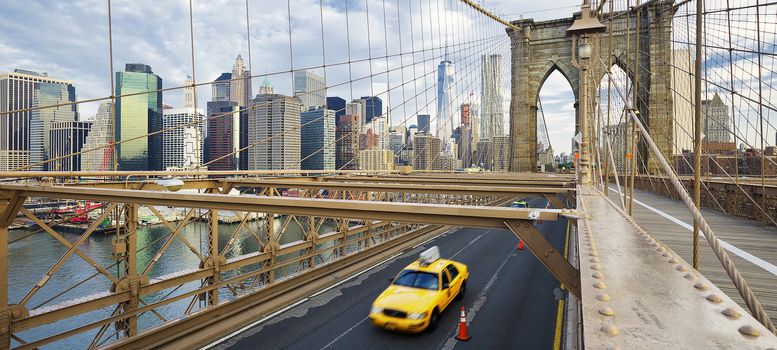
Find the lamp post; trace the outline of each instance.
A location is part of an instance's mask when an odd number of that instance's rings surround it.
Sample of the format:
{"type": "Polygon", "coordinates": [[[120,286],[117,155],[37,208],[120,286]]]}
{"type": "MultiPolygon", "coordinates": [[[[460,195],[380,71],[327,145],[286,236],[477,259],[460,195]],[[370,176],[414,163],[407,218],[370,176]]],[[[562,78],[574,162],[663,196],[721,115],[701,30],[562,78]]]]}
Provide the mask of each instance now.
{"type": "Polygon", "coordinates": [[[579,68],[581,85],[579,90],[580,98],[580,131],[581,135],[580,150],[579,172],[578,181],[584,185],[590,185],[592,179],[590,165],[590,138],[588,126],[588,65],[593,55],[593,47],[588,41],[588,34],[605,31],[606,27],[595,17],[591,17],[589,0],[585,0],[581,8],[581,17],[575,20],[567,32],[573,35],[577,36],[578,40],[573,40],[573,56],[575,52],[578,60],[576,63],[573,57],[573,63],[579,68]]]}
{"type": "Polygon", "coordinates": [[[589,153],[590,138],[588,124],[588,65],[592,55],[593,49],[587,41],[587,35],[580,38],[581,42],[578,47],[578,54],[581,84],[580,95],[580,118],[581,136],[580,151],[580,159],[579,180],[581,184],[590,184],[592,179],[590,165],[590,151],[589,153]]]}

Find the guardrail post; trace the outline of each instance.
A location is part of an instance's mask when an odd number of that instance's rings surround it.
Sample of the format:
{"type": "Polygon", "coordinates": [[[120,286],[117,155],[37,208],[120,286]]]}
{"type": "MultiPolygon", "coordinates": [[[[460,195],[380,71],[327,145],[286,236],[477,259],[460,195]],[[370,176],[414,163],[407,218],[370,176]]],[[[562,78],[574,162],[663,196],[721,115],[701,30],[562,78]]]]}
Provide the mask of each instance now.
{"type": "Polygon", "coordinates": [[[12,311],[9,307],[9,287],[8,270],[9,266],[8,243],[8,236],[9,232],[8,227],[13,221],[16,215],[26,199],[25,197],[18,196],[13,192],[9,192],[0,194],[0,278],[0,349],[10,349],[11,337],[11,322],[14,315],[12,311]]]}
{"type": "MultiPolygon", "coordinates": [[[[112,286],[113,292],[129,292],[130,296],[128,301],[120,305],[121,313],[126,313],[138,308],[140,299],[140,289],[141,279],[137,273],[137,235],[136,235],[138,216],[138,208],[136,204],[126,204],[124,209],[125,217],[125,233],[122,240],[116,243],[123,243],[125,247],[125,252],[120,258],[120,265],[123,269],[123,276],[118,276],[121,278],[118,284],[112,286]]],[[[125,336],[129,337],[136,335],[138,331],[137,322],[138,316],[135,314],[117,322],[117,328],[122,329],[125,336]]],[[[116,226],[120,226],[120,217],[116,217],[116,226]]]]}
{"type": "MultiPolygon", "coordinates": [[[[211,209],[209,213],[209,231],[208,246],[209,256],[206,262],[208,266],[213,269],[213,275],[207,279],[210,286],[217,284],[220,279],[220,265],[221,261],[218,249],[218,226],[219,222],[217,209],[211,209]]],[[[207,295],[207,302],[208,306],[218,305],[219,301],[219,292],[218,288],[212,288],[207,295]]]]}
{"type": "Polygon", "coordinates": [[[11,332],[10,329],[11,320],[11,316],[8,310],[8,227],[4,225],[0,229],[0,310],[3,310],[0,314],[0,349],[10,349],[11,332]]]}

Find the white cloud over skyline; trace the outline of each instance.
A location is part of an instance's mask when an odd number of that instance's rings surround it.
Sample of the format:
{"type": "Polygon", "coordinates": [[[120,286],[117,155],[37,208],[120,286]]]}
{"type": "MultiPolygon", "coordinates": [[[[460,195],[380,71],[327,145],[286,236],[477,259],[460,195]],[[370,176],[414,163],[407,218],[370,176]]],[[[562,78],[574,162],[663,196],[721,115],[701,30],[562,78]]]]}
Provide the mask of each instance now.
{"type": "MultiPolygon", "coordinates": [[[[456,104],[467,102],[470,93],[479,94],[479,54],[500,53],[509,58],[509,44],[501,25],[479,19],[483,17],[456,0],[405,1],[349,0],[347,16],[345,0],[302,0],[278,1],[250,0],[251,56],[252,74],[284,72],[267,77],[278,92],[291,94],[291,68],[320,67],[312,70],[327,77],[328,95],[349,99],[373,93],[382,97],[386,106],[391,99],[392,123],[401,124],[414,112],[436,114],[434,82],[436,65],[444,53],[440,48],[448,43],[457,72],[457,91],[452,98],[456,104]],[[291,41],[289,37],[289,7],[291,11],[291,41]],[[388,86],[392,87],[391,95],[383,93],[388,86]],[[377,73],[390,70],[390,77],[377,73]],[[398,57],[401,52],[418,52],[398,57]],[[369,57],[378,58],[370,61],[358,61],[369,57]]],[[[72,81],[76,87],[79,101],[110,96],[110,81],[107,2],[103,0],[81,0],[69,2],[12,0],[5,3],[0,20],[0,73],[18,68],[46,72],[53,77],[72,81]]],[[[141,62],[147,64],[163,79],[164,88],[182,85],[187,75],[192,74],[188,1],[114,0],[112,4],[113,71],[124,70],[124,63],[141,62]]],[[[241,54],[248,65],[245,1],[239,0],[195,1],[193,5],[193,26],[197,83],[209,82],[231,69],[236,55],[241,54]]],[[[546,96],[543,91],[543,100],[549,120],[552,141],[558,152],[567,149],[574,125],[572,98],[556,93],[546,96]]],[[[512,20],[522,13],[537,20],[570,16],[580,1],[564,1],[550,5],[529,1],[492,0],[487,3],[512,20]]],[[[553,76],[546,81],[544,91],[571,91],[566,80],[553,76]]],[[[182,105],[182,89],[163,93],[165,103],[174,106],[182,105]]],[[[90,119],[96,111],[98,103],[85,103],[78,106],[83,119],[90,119]]],[[[211,94],[209,86],[198,87],[198,108],[203,109],[211,94]]],[[[509,80],[505,80],[505,97],[509,99],[509,80]]],[[[261,82],[260,78],[253,81],[254,94],[261,82]]],[[[503,69],[509,74],[509,59],[503,69]]]]}

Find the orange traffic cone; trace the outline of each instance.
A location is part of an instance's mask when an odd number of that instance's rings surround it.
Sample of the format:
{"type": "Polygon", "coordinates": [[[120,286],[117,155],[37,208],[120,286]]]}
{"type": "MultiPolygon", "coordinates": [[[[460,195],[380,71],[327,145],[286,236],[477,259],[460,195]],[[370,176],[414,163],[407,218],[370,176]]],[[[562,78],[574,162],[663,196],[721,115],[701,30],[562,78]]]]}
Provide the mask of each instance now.
{"type": "Polygon", "coordinates": [[[462,306],[461,309],[461,315],[458,329],[459,329],[458,335],[455,338],[458,340],[463,341],[467,341],[471,338],[468,334],[468,330],[466,321],[465,310],[464,306],[462,306]]]}
{"type": "Polygon", "coordinates": [[[524,244],[522,240],[519,240],[518,247],[517,245],[518,250],[524,250],[524,244]]]}

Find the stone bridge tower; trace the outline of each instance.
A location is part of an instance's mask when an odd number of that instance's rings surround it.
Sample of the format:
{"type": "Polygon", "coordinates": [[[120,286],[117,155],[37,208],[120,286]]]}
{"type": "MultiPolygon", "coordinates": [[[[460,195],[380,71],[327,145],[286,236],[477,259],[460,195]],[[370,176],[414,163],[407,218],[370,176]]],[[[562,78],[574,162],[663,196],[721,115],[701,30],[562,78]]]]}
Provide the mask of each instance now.
{"type": "MultiPolygon", "coordinates": [[[[594,135],[595,95],[606,72],[604,67],[611,55],[613,65],[621,67],[634,81],[634,50],[637,25],[640,31],[640,44],[638,57],[639,97],[635,106],[652,137],[667,159],[671,159],[673,149],[674,133],[672,114],[673,106],[671,83],[672,48],[671,43],[672,18],[676,10],[672,0],[661,0],[636,9],[629,17],[626,13],[612,13],[612,51],[608,52],[609,29],[605,33],[592,35],[588,41],[594,48],[594,54],[589,65],[588,121],[589,135],[594,135]],[[640,23],[636,22],[636,11],[640,11],[640,23]]],[[[553,71],[557,70],[567,79],[573,90],[575,101],[575,133],[580,131],[581,120],[579,104],[582,83],[575,53],[579,39],[566,31],[581,14],[577,12],[573,17],[539,22],[526,18],[511,23],[523,30],[506,29],[512,45],[510,124],[511,145],[510,172],[536,171],[537,115],[537,99],[544,82],[553,71]]],[[[647,147],[640,142],[637,150],[639,171],[658,172],[659,166],[653,156],[647,157],[647,147]]],[[[610,23],[609,14],[605,12],[599,19],[605,25],[610,23]]],[[[625,94],[626,86],[619,86],[625,94]]]]}

